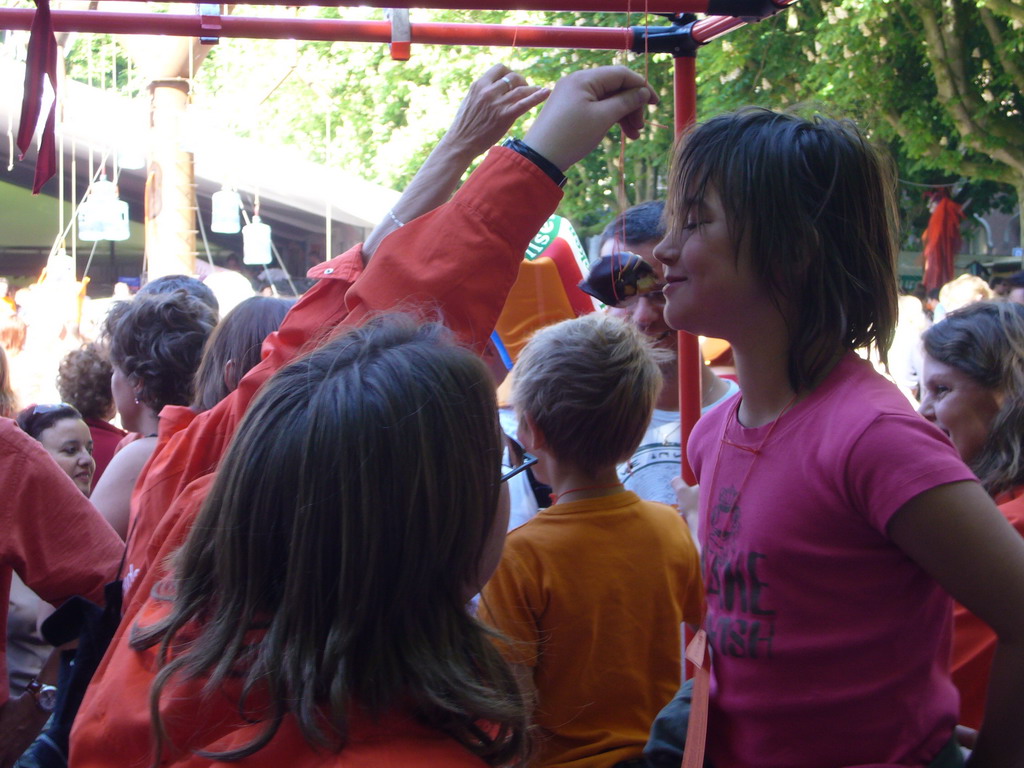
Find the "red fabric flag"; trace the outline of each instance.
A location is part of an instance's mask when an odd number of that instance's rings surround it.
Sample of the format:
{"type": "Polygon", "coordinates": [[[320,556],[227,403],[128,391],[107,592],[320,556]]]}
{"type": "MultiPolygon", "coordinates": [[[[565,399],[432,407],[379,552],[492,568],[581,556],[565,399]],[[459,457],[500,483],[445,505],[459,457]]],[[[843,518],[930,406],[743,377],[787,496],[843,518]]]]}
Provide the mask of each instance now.
{"type": "Polygon", "coordinates": [[[38,123],[44,92],[45,80],[48,76],[54,92],[54,102],[50,109],[42,134],[33,183],[33,194],[38,194],[44,183],[55,175],[57,166],[56,157],[55,126],[57,76],[57,47],[48,0],[36,0],[37,10],[33,20],[27,54],[23,99],[17,142],[21,160],[27,151],[38,123]]]}
{"type": "Polygon", "coordinates": [[[937,289],[953,278],[955,256],[959,251],[962,240],[960,230],[960,223],[964,216],[962,207],[950,198],[947,190],[943,189],[930,193],[936,204],[922,238],[924,268],[923,283],[929,292],[937,289]]]}

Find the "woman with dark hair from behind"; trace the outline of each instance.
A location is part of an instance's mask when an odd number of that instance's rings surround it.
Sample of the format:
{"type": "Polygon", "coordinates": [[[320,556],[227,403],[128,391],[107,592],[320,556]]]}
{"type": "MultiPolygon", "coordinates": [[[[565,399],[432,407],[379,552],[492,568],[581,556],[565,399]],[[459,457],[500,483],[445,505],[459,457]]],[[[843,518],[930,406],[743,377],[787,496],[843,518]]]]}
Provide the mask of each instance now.
{"type": "Polygon", "coordinates": [[[200,413],[210,409],[236,388],[243,375],[259,362],[263,340],[271,333],[277,330],[295,300],[256,296],[242,302],[229,312],[213,332],[207,344],[195,378],[193,412],[200,413]]]}
{"type": "MultiPolygon", "coordinates": [[[[1024,537],[1024,305],[1002,301],[973,303],[946,316],[923,334],[924,355],[921,414],[945,432],[1014,528],[1024,537]]],[[[960,723],[976,729],[980,726],[985,709],[985,696],[997,639],[990,627],[958,603],[955,609],[954,640],[952,664],[953,679],[961,695],[960,723]]]]}
{"type": "Polygon", "coordinates": [[[75,407],[81,414],[92,436],[94,446],[93,451],[96,467],[93,483],[97,484],[115,452],[118,445],[127,433],[109,422],[117,413],[111,389],[112,366],[105,349],[93,341],[80,349],[69,352],[60,363],[57,379],[57,388],[63,401],[75,407]]]}
{"type": "MultiPolygon", "coordinates": [[[[294,301],[267,297],[251,297],[230,311],[208,339],[194,381],[194,396],[190,406],[168,405],[161,412],[159,442],[163,444],[191,424],[196,415],[212,408],[237,387],[242,377],[259,362],[263,340],[277,330],[294,301]]],[[[162,520],[138,514],[136,498],[133,493],[129,515],[130,538],[127,542],[126,591],[130,589],[136,578],[146,569],[150,541],[162,520]]],[[[142,484],[144,472],[136,482],[142,484]]]]}
{"type": "Polygon", "coordinates": [[[206,304],[182,291],[166,294],[138,296],[131,302],[112,310],[105,328],[105,334],[109,340],[112,367],[111,390],[124,427],[143,436],[120,450],[111,462],[101,482],[97,484],[92,497],[93,504],[124,539],[127,535],[131,493],[141,470],[156,446],[161,409],[168,405],[188,405],[193,400],[193,381],[206,341],[216,325],[216,314],[206,304]]]}
{"type": "Polygon", "coordinates": [[[125,765],[197,766],[248,758],[247,765],[329,766],[337,765],[466,766],[505,765],[522,759],[527,745],[525,713],[511,673],[465,605],[498,564],[507,521],[508,499],[500,473],[501,444],[495,399],[486,368],[474,354],[453,344],[446,328],[385,315],[285,367],[269,381],[241,423],[198,519],[173,564],[173,577],[160,584],[137,615],[136,623],[107,657],[107,677],[118,681],[118,709],[110,711],[101,743],[75,741],[73,761],[76,766],[125,765]]]}

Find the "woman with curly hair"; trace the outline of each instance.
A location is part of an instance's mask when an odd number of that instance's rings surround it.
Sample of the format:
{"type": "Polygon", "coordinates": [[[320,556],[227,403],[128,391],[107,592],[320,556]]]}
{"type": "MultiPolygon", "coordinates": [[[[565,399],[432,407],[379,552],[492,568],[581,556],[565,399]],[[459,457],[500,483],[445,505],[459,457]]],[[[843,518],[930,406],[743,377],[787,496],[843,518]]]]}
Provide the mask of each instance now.
{"type": "Polygon", "coordinates": [[[102,346],[94,342],[68,353],[60,363],[57,378],[57,388],[63,401],[75,407],[80,413],[91,434],[94,444],[93,455],[96,465],[94,484],[98,483],[105,469],[115,454],[118,445],[127,433],[109,422],[117,412],[111,389],[112,367],[108,356],[102,346]]]}
{"type": "MultiPolygon", "coordinates": [[[[945,432],[1014,528],[1024,537],[1024,304],[985,301],[975,303],[951,313],[923,334],[924,357],[921,414],[945,432]]],[[[960,723],[978,729],[985,710],[985,696],[997,638],[989,626],[957,603],[954,623],[953,679],[961,695],[960,723]]]]}
{"type": "Polygon", "coordinates": [[[127,536],[131,494],[141,470],[156,446],[160,412],[167,405],[187,405],[193,400],[193,382],[206,341],[216,325],[216,315],[207,305],[181,291],[175,293],[139,296],[133,302],[114,308],[107,320],[105,332],[110,341],[110,357],[112,365],[111,389],[124,428],[143,437],[122,448],[111,461],[103,478],[94,488],[92,502],[123,539],[127,536]]]}

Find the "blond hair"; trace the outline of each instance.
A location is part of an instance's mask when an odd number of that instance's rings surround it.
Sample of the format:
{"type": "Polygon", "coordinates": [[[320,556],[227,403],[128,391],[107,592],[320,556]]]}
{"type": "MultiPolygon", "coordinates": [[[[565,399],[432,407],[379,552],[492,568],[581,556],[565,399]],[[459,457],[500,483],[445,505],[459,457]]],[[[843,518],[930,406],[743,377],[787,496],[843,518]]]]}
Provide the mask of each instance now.
{"type": "Polygon", "coordinates": [[[597,471],[625,460],[636,450],[649,423],[662,380],[651,342],[635,327],[615,317],[594,313],[546,327],[536,333],[524,349],[513,371],[512,399],[517,411],[532,418],[559,459],[587,471],[597,471]]]}
{"type": "Polygon", "coordinates": [[[984,279],[968,274],[963,274],[942,286],[939,293],[939,302],[948,314],[964,307],[974,302],[994,299],[995,294],[984,279]]]}

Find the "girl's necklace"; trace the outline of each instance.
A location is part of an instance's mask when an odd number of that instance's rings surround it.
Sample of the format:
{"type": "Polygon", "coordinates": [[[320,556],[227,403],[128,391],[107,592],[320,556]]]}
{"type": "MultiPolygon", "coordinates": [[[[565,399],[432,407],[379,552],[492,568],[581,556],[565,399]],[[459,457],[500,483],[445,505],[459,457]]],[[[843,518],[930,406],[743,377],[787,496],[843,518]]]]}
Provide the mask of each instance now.
{"type": "Polygon", "coordinates": [[[783,416],[794,404],[798,397],[798,393],[794,393],[793,397],[789,400],[769,427],[759,444],[754,448],[728,440],[725,436],[728,426],[733,419],[738,420],[738,409],[741,401],[737,401],[730,414],[724,421],[720,435],[719,445],[714,468],[708,492],[713,492],[717,487],[718,474],[723,450],[723,446],[727,444],[738,449],[751,453],[753,457],[734,494],[725,515],[731,515],[735,509],[756,461],[783,416]]]}

